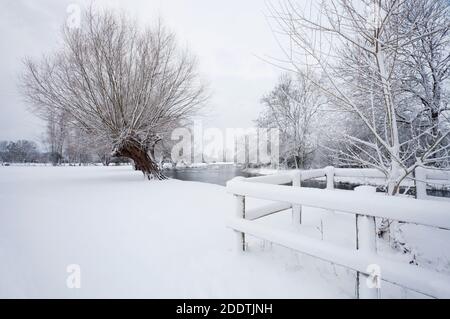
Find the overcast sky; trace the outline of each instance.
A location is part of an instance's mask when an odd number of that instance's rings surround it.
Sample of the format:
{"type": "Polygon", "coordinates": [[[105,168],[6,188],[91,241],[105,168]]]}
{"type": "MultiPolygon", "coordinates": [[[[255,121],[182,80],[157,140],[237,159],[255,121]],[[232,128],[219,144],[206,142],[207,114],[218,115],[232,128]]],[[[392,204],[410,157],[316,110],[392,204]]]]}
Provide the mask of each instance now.
{"type": "MultiPolygon", "coordinates": [[[[259,57],[270,56],[277,56],[281,54],[271,32],[265,16],[267,11],[263,0],[117,0],[96,0],[95,5],[123,8],[143,23],[151,23],[159,16],[177,35],[180,44],[186,44],[199,58],[201,74],[209,84],[212,95],[204,121],[207,127],[251,127],[260,107],[259,100],[275,83],[281,71],[262,61],[259,57]]],[[[83,8],[91,1],[41,0],[0,0],[0,37],[1,41],[0,54],[0,140],[26,138],[39,142],[44,130],[41,122],[29,113],[17,90],[18,76],[22,68],[21,61],[24,56],[38,57],[55,49],[59,40],[59,29],[68,17],[67,9],[70,4],[78,4],[83,8]]]]}

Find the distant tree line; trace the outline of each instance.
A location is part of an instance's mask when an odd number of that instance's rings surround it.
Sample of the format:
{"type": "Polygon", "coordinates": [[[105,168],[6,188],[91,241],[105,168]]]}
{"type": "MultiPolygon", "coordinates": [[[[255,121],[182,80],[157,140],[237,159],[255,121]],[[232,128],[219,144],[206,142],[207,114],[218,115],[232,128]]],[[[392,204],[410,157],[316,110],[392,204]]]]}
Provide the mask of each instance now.
{"type": "Polygon", "coordinates": [[[39,152],[37,144],[35,142],[26,140],[19,140],[15,141],[0,141],[0,162],[26,163],[46,162],[47,154],[39,152]]]}
{"type": "Polygon", "coordinates": [[[4,165],[8,163],[21,163],[25,164],[42,163],[47,163],[55,166],[64,164],[79,165],[86,165],[96,163],[101,163],[106,166],[112,164],[130,163],[126,158],[113,157],[101,148],[92,147],[92,144],[88,143],[84,144],[77,136],[68,135],[62,142],[62,148],[58,151],[53,145],[49,144],[44,145],[44,150],[41,149],[36,142],[28,140],[6,141],[0,141],[0,164],[4,165]]]}

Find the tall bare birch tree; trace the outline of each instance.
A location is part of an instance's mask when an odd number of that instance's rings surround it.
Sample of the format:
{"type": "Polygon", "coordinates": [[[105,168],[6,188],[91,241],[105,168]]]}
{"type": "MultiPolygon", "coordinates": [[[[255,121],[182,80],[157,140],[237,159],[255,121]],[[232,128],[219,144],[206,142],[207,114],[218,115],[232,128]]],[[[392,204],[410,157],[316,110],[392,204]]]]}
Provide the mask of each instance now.
{"type": "Polygon", "coordinates": [[[402,53],[413,45],[448,28],[448,23],[427,31],[418,32],[418,28],[442,14],[439,10],[432,10],[427,14],[418,14],[413,12],[414,6],[406,4],[414,0],[331,0],[321,1],[315,8],[300,1],[284,0],[277,5],[269,5],[272,17],[275,22],[274,28],[285,54],[285,59],[279,63],[293,71],[307,77],[311,73],[304,70],[315,70],[323,76],[323,83],[309,78],[328,98],[334,109],[354,117],[362,128],[356,134],[343,127],[341,131],[346,147],[338,149],[337,154],[349,165],[377,168],[386,175],[389,195],[397,195],[401,182],[420,165],[435,164],[436,160],[434,154],[438,152],[449,132],[430,135],[428,129],[410,134],[401,134],[405,131],[410,130],[412,125],[399,116],[405,109],[405,91],[400,80],[401,68],[407,65],[402,53]],[[427,146],[419,151],[418,142],[425,134],[429,137],[427,146]],[[408,29],[404,27],[412,16],[414,20],[408,29]],[[410,158],[417,158],[410,164],[410,158]]]}
{"type": "Polygon", "coordinates": [[[201,106],[205,99],[204,90],[196,70],[196,59],[187,52],[177,47],[174,34],[168,31],[160,22],[154,27],[141,30],[136,22],[110,11],[95,11],[91,9],[83,17],[80,28],[65,28],[63,32],[64,46],[52,55],[43,57],[40,61],[36,62],[29,59],[25,62],[26,70],[22,81],[25,95],[40,115],[46,110],[53,109],[64,111],[69,115],[72,122],[89,135],[93,135],[111,147],[112,155],[131,158],[137,167],[150,179],[165,179],[151,153],[163,135],[176,123],[188,118],[201,106]]]}

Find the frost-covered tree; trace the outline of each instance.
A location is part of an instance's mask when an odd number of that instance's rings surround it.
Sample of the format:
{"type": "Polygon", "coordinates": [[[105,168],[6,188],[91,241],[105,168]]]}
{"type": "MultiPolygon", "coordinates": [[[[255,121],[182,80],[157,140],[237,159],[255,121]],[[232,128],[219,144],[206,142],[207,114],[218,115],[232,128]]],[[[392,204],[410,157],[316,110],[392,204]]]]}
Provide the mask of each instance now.
{"type": "Polygon", "coordinates": [[[37,145],[35,142],[26,140],[17,140],[19,141],[4,142],[0,143],[0,154],[4,161],[16,163],[26,163],[37,162],[39,159],[39,153],[37,145]]]}
{"type": "MultiPolygon", "coordinates": [[[[418,135],[422,134],[418,144],[418,157],[432,145],[436,139],[448,132],[449,128],[450,103],[449,99],[450,93],[450,1],[444,0],[411,0],[404,3],[408,8],[408,14],[401,28],[413,30],[413,36],[420,40],[412,42],[400,51],[401,58],[404,62],[401,79],[402,87],[409,95],[408,103],[418,106],[416,110],[410,110],[400,119],[414,124],[413,134],[418,135]]],[[[428,163],[438,167],[450,167],[448,160],[448,146],[450,141],[446,138],[434,150],[432,154],[426,159],[428,163]]]]}
{"type": "Polygon", "coordinates": [[[69,117],[67,113],[63,110],[58,109],[51,107],[39,110],[39,115],[46,123],[46,129],[43,141],[47,148],[50,156],[50,160],[55,166],[61,163],[63,156],[64,147],[66,142],[67,137],[69,128],[69,117]]]}
{"type": "Polygon", "coordinates": [[[7,148],[8,142],[6,141],[0,141],[0,162],[4,162],[7,161],[7,148]]]}
{"type": "Polygon", "coordinates": [[[264,108],[256,122],[259,127],[266,128],[278,128],[280,133],[280,156],[285,165],[296,168],[310,168],[318,146],[318,141],[319,111],[324,102],[319,90],[307,77],[301,76],[294,78],[287,74],[283,74],[280,78],[278,83],[273,90],[262,98],[261,102],[264,108]]]}
{"type": "Polygon", "coordinates": [[[415,7],[408,5],[408,1],[394,0],[332,0],[322,1],[319,6],[305,10],[305,3],[286,0],[271,9],[278,31],[288,37],[286,42],[284,38],[279,41],[286,44],[284,48],[286,60],[292,71],[309,78],[328,98],[329,104],[334,106],[334,111],[346,114],[346,118],[355,120],[361,129],[353,130],[353,126],[342,125],[340,133],[346,147],[337,149],[337,154],[343,162],[350,166],[374,167],[386,175],[389,195],[396,195],[399,191],[401,182],[420,165],[434,165],[436,161],[435,155],[439,150],[442,143],[447,138],[448,132],[430,135],[428,128],[413,131],[412,123],[403,120],[405,112],[418,107],[406,105],[406,92],[401,82],[402,71],[407,65],[402,53],[421,41],[437,34],[450,26],[445,24],[425,32],[418,32],[418,25],[422,26],[442,15],[439,10],[433,9],[427,14],[417,13],[415,7]],[[312,69],[323,76],[321,83],[309,75],[312,69]],[[429,137],[427,145],[419,150],[419,142],[425,134],[429,137]],[[409,27],[405,27],[412,15],[414,20],[409,27]]]}
{"type": "Polygon", "coordinates": [[[90,141],[90,146],[92,150],[92,151],[97,157],[100,162],[105,166],[109,166],[113,161],[113,157],[111,156],[111,152],[110,147],[109,147],[100,141],[94,139],[90,141]]]}
{"type": "Polygon", "coordinates": [[[196,71],[196,60],[188,52],[177,47],[174,34],[170,32],[159,22],[156,26],[141,30],[136,22],[110,11],[95,11],[91,10],[84,15],[79,28],[65,28],[63,34],[63,46],[52,55],[42,58],[38,63],[28,59],[25,64],[26,70],[22,81],[25,95],[39,113],[47,109],[55,109],[68,114],[70,121],[88,135],[95,136],[111,147],[113,155],[127,157],[133,160],[137,168],[149,178],[163,179],[164,177],[150,154],[162,135],[171,128],[171,124],[185,119],[195,112],[205,99],[204,90],[196,71]]]}
{"type": "Polygon", "coordinates": [[[72,164],[77,164],[79,165],[91,163],[93,159],[94,149],[92,139],[80,129],[76,127],[72,127],[69,131],[67,135],[67,140],[64,154],[67,161],[72,164]]]}

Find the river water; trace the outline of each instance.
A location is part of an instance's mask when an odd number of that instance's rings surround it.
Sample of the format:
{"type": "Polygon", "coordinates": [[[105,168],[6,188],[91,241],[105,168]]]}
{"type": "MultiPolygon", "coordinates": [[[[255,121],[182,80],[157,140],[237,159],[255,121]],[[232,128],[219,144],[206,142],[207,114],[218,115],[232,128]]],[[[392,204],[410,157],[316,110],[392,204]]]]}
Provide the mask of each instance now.
{"type": "MultiPolygon", "coordinates": [[[[192,168],[172,169],[164,171],[165,175],[171,178],[186,181],[191,181],[215,184],[223,186],[226,186],[227,181],[239,176],[246,177],[254,177],[259,175],[245,172],[241,168],[231,165],[212,165],[205,168],[192,168]]],[[[316,188],[326,188],[326,182],[317,180],[303,181],[301,186],[316,188]]],[[[352,190],[358,185],[353,185],[345,183],[337,183],[336,187],[340,189],[352,190]]]]}
{"type": "Polygon", "coordinates": [[[171,178],[186,181],[191,181],[207,183],[215,184],[225,186],[227,181],[239,176],[246,177],[252,177],[257,175],[243,172],[241,168],[231,165],[212,165],[205,168],[191,168],[173,169],[164,171],[165,175],[171,178]]]}
{"type": "MultiPolygon", "coordinates": [[[[241,176],[244,177],[249,177],[258,176],[258,175],[245,172],[240,168],[232,165],[211,165],[204,168],[191,168],[173,169],[164,171],[165,175],[171,178],[186,181],[191,181],[215,184],[225,186],[227,182],[235,177],[241,176]]],[[[326,182],[318,180],[311,180],[302,182],[303,187],[319,188],[323,189],[326,188],[326,182]]],[[[450,197],[450,191],[446,190],[428,190],[428,194],[432,196],[445,197],[450,197]]],[[[347,183],[336,183],[335,186],[337,189],[352,190],[359,185],[347,183]]]]}

